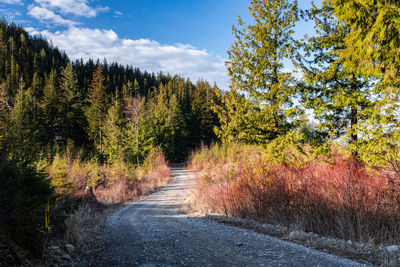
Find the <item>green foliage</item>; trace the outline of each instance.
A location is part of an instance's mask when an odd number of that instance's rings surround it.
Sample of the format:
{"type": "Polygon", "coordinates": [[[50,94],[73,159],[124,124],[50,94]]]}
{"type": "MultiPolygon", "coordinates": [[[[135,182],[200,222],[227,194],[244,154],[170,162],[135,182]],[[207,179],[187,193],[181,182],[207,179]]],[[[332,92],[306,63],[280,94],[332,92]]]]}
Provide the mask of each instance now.
{"type": "Polygon", "coordinates": [[[397,1],[375,0],[377,1],[362,0],[358,1],[346,0],[326,0],[327,3],[331,4],[334,8],[335,15],[342,21],[349,25],[349,31],[345,39],[346,46],[341,50],[341,56],[345,61],[346,67],[363,75],[374,76],[379,76],[384,75],[384,81],[391,83],[399,81],[400,59],[400,52],[398,48],[400,43],[400,3],[397,1]]]}
{"type": "Polygon", "coordinates": [[[144,111],[146,111],[146,106],[145,99],[129,97],[125,99],[125,113],[127,122],[123,130],[123,137],[125,158],[131,163],[135,163],[139,165],[144,159],[145,155],[148,154],[153,145],[154,139],[152,135],[152,130],[149,126],[148,120],[144,111]]]}
{"type": "Polygon", "coordinates": [[[288,164],[294,166],[302,166],[312,159],[310,154],[310,147],[303,145],[305,137],[299,130],[293,130],[273,140],[265,146],[264,151],[264,157],[270,162],[276,163],[278,164],[283,163],[288,164]]]}
{"type": "Polygon", "coordinates": [[[45,86],[43,91],[43,95],[40,101],[39,105],[41,114],[40,115],[44,129],[45,140],[50,143],[50,146],[53,147],[57,134],[60,130],[60,123],[61,117],[60,102],[62,97],[59,92],[58,79],[57,73],[53,69],[46,78],[45,86]]]}
{"type": "Polygon", "coordinates": [[[32,91],[29,87],[26,91],[22,82],[21,84],[14,101],[14,105],[10,113],[10,119],[7,132],[9,142],[7,145],[10,156],[15,159],[23,161],[27,161],[32,160],[40,144],[38,124],[32,91]]]}
{"type": "MultiPolygon", "coordinates": [[[[241,131],[242,127],[253,132],[249,133],[249,136],[267,135],[265,139],[270,140],[285,132],[288,124],[292,122],[291,118],[297,114],[297,109],[292,103],[294,92],[294,80],[291,73],[284,71],[283,60],[292,58],[293,38],[293,28],[298,19],[297,2],[284,0],[253,0],[249,8],[250,14],[255,20],[254,25],[246,25],[238,18],[239,29],[233,26],[235,40],[231,48],[228,52],[229,60],[227,64],[228,73],[232,83],[232,90],[238,93],[232,93],[229,101],[241,102],[234,106],[239,109],[241,105],[245,106],[245,110],[240,110],[236,116],[230,116],[234,125],[240,125],[238,129],[236,126],[227,128],[237,128],[237,131],[241,131]],[[240,93],[245,93],[246,97],[242,98],[240,93]]],[[[255,139],[247,142],[260,142],[259,137],[255,139]]]]}
{"type": "Polygon", "coordinates": [[[54,157],[49,167],[49,171],[51,184],[53,187],[57,189],[57,193],[61,195],[66,195],[71,193],[72,191],[72,182],[68,174],[68,169],[69,167],[66,160],[61,156],[57,153],[54,157]]]}
{"type": "Polygon", "coordinates": [[[309,13],[310,18],[315,21],[316,36],[309,37],[303,46],[305,54],[299,62],[304,74],[304,78],[305,84],[302,88],[302,99],[305,107],[313,110],[315,117],[319,122],[319,128],[331,138],[340,138],[344,141],[351,144],[354,151],[358,150],[359,137],[362,137],[361,131],[368,125],[370,119],[376,108],[376,102],[373,97],[375,89],[372,86],[372,81],[364,76],[359,75],[354,71],[344,66],[344,60],[341,56],[342,51],[346,46],[345,39],[349,32],[349,26],[343,22],[338,20],[334,15],[332,6],[324,1],[321,8],[314,7],[309,13]]]}
{"type": "Polygon", "coordinates": [[[10,112],[10,108],[8,106],[9,101],[8,103],[9,98],[7,95],[3,85],[1,83],[0,86],[0,150],[6,151],[7,138],[7,128],[9,121],[10,112]]]}
{"type": "Polygon", "coordinates": [[[103,152],[107,157],[107,161],[111,163],[122,160],[123,158],[123,120],[122,105],[119,99],[115,98],[112,104],[108,110],[106,118],[103,126],[102,127],[103,137],[102,135],[103,141],[103,152]]]}
{"type": "Polygon", "coordinates": [[[69,141],[83,150],[84,154],[93,156],[99,159],[113,161],[120,157],[125,158],[128,162],[137,164],[143,161],[151,147],[160,146],[170,160],[183,161],[191,151],[202,143],[209,144],[217,139],[212,129],[218,122],[216,115],[210,110],[215,94],[208,82],[200,81],[195,85],[190,81],[178,76],[141,72],[138,68],[125,67],[115,62],[111,63],[89,60],[84,63],[82,59],[71,63],[64,53],[60,53],[57,48],[50,46],[45,39],[30,36],[20,27],[0,21],[0,59],[0,79],[0,146],[13,154],[20,154],[34,158],[43,153],[50,157],[54,156],[55,151],[64,151],[69,141]],[[123,112],[125,108],[115,108],[114,100],[121,103],[131,97],[140,99],[140,113],[139,120],[128,120],[128,115],[123,112]],[[27,109],[22,108],[21,101],[27,109]],[[109,106],[111,98],[113,103],[109,106]]]}
{"type": "Polygon", "coordinates": [[[50,185],[43,172],[37,170],[27,163],[16,162],[7,160],[4,155],[1,155],[0,166],[0,182],[2,186],[0,188],[0,238],[6,236],[6,238],[23,247],[27,250],[32,252],[39,253],[41,248],[40,230],[44,228],[44,205],[51,200],[53,194],[53,190],[50,185]]]}
{"type": "Polygon", "coordinates": [[[103,126],[107,109],[107,105],[106,90],[104,83],[105,79],[102,73],[102,69],[99,64],[93,74],[93,79],[90,85],[87,97],[88,106],[85,113],[88,123],[88,132],[89,136],[94,142],[97,147],[102,154],[102,136],[103,126]]]}
{"type": "Polygon", "coordinates": [[[61,119],[61,131],[63,135],[63,138],[65,141],[69,139],[74,141],[75,145],[83,145],[86,140],[86,134],[85,130],[86,124],[86,119],[83,112],[84,105],[83,100],[83,96],[81,91],[78,86],[77,76],[72,67],[69,61],[66,66],[61,73],[60,87],[61,97],[60,101],[61,107],[60,113],[63,115],[61,119]]]}
{"type": "Polygon", "coordinates": [[[276,137],[273,132],[273,125],[271,122],[271,117],[265,114],[266,110],[261,110],[256,102],[248,99],[243,95],[239,95],[234,89],[222,95],[218,92],[219,101],[214,104],[212,108],[218,115],[220,126],[215,126],[214,131],[223,143],[228,143],[259,144],[263,144],[276,137]]]}

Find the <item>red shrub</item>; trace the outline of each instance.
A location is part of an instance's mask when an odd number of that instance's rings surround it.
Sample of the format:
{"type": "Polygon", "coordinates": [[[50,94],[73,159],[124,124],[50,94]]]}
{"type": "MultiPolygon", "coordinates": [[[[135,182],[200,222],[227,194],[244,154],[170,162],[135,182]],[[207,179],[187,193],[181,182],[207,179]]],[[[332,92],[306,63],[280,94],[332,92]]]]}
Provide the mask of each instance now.
{"type": "Polygon", "coordinates": [[[347,159],[339,155],[335,155],[330,163],[314,161],[303,167],[294,167],[283,164],[279,165],[269,163],[260,158],[238,163],[236,170],[228,179],[218,179],[207,177],[208,181],[203,183],[198,187],[201,192],[203,202],[214,210],[227,215],[250,218],[290,226],[295,226],[305,231],[310,231],[326,235],[361,241],[372,241],[381,242],[400,241],[400,184],[393,174],[369,170],[360,163],[352,159],[347,159]]]}

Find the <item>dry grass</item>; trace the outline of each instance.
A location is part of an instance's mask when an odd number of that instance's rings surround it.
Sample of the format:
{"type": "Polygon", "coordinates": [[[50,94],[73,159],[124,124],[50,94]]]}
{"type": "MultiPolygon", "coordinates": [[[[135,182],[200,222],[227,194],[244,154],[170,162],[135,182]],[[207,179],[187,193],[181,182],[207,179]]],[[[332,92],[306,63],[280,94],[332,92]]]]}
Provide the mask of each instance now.
{"type": "Polygon", "coordinates": [[[60,195],[58,201],[52,205],[51,223],[56,223],[53,243],[66,242],[76,245],[80,250],[95,251],[103,244],[103,229],[108,213],[127,201],[134,201],[167,184],[171,180],[170,170],[163,154],[158,150],[154,150],[140,167],[135,167],[123,161],[101,165],[94,161],[83,161],[80,156],[69,153],[62,155],[56,155],[50,163],[45,161],[39,162],[42,166],[47,166],[52,184],[60,195]],[[77,206],[83,199],[83,205],[77,206]]]}
{"type": "Polygon", "coordinates": [[[103,227],[105,223],[107,211],[106,213],[104,209],[98,209],[89,204],[85,204],[75,211],[69,214],[65,221],[66,229],[65,236],[65,240],[69,243],[74,244],[78,246],[85,246],[89,240],[93,243],[93,238],[96,238],[97,235],[103,227]]]}
{"type": "Polygon", "coordinates": [[[105,204],[113,204],[122,203],[128,200],[135,200],[167,184],[170,179],[170,170],[164,156],[160,150],[154,149],[148,156],[144,163],[140,166],[136,167],[126,162],[122,161],[101,165],[92,160],[87,161],[83,161],[79,154],[74,155],[68,152],[63,155],[56,154],[54,158],[50,161],[43,160],[39,163],[41,167],[47,166],[51,182],[60,196],[72,198],[89,197],[90,202],[96,201],[105,204]]]}

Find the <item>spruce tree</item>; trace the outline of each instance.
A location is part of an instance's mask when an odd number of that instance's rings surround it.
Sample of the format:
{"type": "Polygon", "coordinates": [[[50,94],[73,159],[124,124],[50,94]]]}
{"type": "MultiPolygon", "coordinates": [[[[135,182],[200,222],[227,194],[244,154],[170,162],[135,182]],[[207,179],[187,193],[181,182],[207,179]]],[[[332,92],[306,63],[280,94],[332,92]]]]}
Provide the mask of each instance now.
{"type": "Polygon", "coordinates": [[[44,126],[44,133],[46,141],[52,148],[56,138],[60,133],[60,122],[61,118],[60,109],[60,98],[58,86],[58,77],[56,71],[52,70],[46,79],[45,86],[43,91],[43,95],[40,101],[39,105],[41,113],[41,119],[44,126]]]}
{"type": "Polygon", "coordinates": [[[104,122],[106,114],[107,108],[106,88],[104,84],[105,79],[102,73],[102,69],[99,64],[93,74],[93,78],[91,83],[89,87],[87,98],[88,106],[85,113],[88,123],[88,132],[89,136],[94,142],[95,146],[99,148],[100,153],[102,153],[102,134],[104,122]]]}
{"type": "Polygon", "coordinates": [[[326,0],[322,2],[332,7],[334,13],[338,20],[347,25],[348,31],[344,39],[344,46],[339,49],[337,61],[342,61],[345,69],[358,75],[374,79],[374,83],[370,83],[371,100],[373,100],[373,105],[370,109],[370,118],[367,122],[362,132],[364,140],[362,145],[364,160],[376,163],[381,160],[393,166],[398,164],[399,146],[400,129],[397,114],[399,109],[400,81],[400,53],[398,48],[400,44],[400,1],[392,1],[378,0],[374,1],[326,0]]]}
{"type": "Polygon", "coordinates": [[[78,86],[77,78],[75,73],[70,63],[68,62],[66,67],[62,70],[61,75],[60,85],[61,99],[60,98],[61,106],[62,119],[61,130],[65,140],[73,140],[76,145],[84,143],[85,138],[85,133],[84,129],[85,125],[85,118],[83,114],[83,101],[82,94],[78,86]]]}
{"type": "Polygon", "coordinates": [[[133,85],[131,81],[128,81],[127,83],[123,85],[122,90],[122,99],[125,99],[131,97],[133,94],[133,85]]]}
{"type": "Polygon", "coordinates": [[[9,117],[11,106],[10,107],[9,97],[6,92],[5,88],[5,84],[0,84],[0,150],[6,151],[7,139],[8,130],[9,126],[9,117]]]}
{"type": "Polygon", "coordinates": [[[103,142],[103,152],[107,157],[108,162],[112,163],[119,161],[123,159],[123,144],[122,140],[123,126],[123,120],[122,105],[119,99],[119,95],[116,95],[110,108],[108,109],[106,118],[102,127],[103,135],[102,134],[103,142]]]}
{"type": "Polygon", "coordinates": [[[346,46],[341,52],[341,56],[345,61],[346,67],[356,71],[361,74],[374,76],[384,74],[384,80],[387,82],[394,82],[398,83],[400,79],[400,52],[398,48],[400,45],[400,1],[377,0],[373,1],[363,0],[358,1],[348,0],[325,0],[324,2],[330,3],[334,9],[334,13],[339,19],[349,25],[349,31],[345,39],[346,46]]]}
{"type": "MultiPolygon", "coordinates": [[[[139,163],[139,125],[142,111],[141,108],[142,107],[140,98],[129,97],[124,100],[125,101],[124,110],[128,123],[127,127],[130,128],[134,135],[135,143],[135,147],[136,161],[138,165],[139,163]]],[[[127,141],[131,144],[132,142],[127,141]]]]}
{"type": "Polygon", "coordinates": [[[232,83],[231,89],[235,91],[230,97],[237,96],[241,98],[242,93],[246,94],[246,99],[237,99],[238,104],[244,101],[249,101],[248,105],[256,105],[251,109],[258,112],[258,120],[247,121],[248,114],[238,114],[237,118],[246,124],[245,128],[254,130],[253,135],[263,134],[270,140],[286,132],[290,117],[294,115],[296,110],[293,106],[292,99],[294,92],[294,81],[291,73],[284,71],[284,60],[290,59],[292,55],[293,39],[293,28],[298,19],[297,2],[288,0],[253,0],[249,8],[250,14],[254,19],[254,25],[245,25],[238,16],[239,28],[233,27],[235,40],[228,52],[229,59],[227,63],[228,74],[232,83]]]}
{"type": "Polygon", "coordinates": [[[304,80],[308,83],[303,88],[302,97],[305,107],[313,110],[315,117],[320,123],[319,125],[323,132],[334,138],[342,137],[348,143],[353,145],[353,152],[356,153],[361,130],[366,127],[366,123],[374,112],[373,89],[370,85],[372,81],[364,76],[358,75],[356,72],[344,67],[344,61],[340,57],[342,50],[346,48],[345,38],[349,33],[349,26],[335,17],[332,6],[326,2],[322,2],[322,7],[318,9],[315,5],[309,13],[310,17],[315,23],[316,35],[309,38],[303,47],[305,52],[303,56],[299,56],[300,60],[299,63],[304,74],[304,80]]]}
{"type": "Polygon", "coordinates": [[[20,162],[26,162],[34,159],[39,151],[40,144],[38,124],[37,118],[34,116],[33,93],[31,88],[25,89],[24,83],[20,80],[20,85],[14,100],[14,104],[10,114],[10,128],[9,133],[10,137],[9,150],[11,157],[20,162]]]}

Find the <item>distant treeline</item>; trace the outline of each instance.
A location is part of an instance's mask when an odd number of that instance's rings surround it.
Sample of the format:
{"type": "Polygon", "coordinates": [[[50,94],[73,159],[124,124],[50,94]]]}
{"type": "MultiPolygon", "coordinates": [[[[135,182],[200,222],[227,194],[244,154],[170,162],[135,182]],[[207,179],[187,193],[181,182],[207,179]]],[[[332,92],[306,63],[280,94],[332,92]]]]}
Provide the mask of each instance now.
{"type": "Polygon", "coordinates": [[[95,155],[105,162],[120,159],[136,162],[143,160],[150,147],[160,147],[170,161],[183,161],[190,151],[202,143],[209,144],[217,139],[212,128],[218,124],[218,119],[211,109],[212,104],[216,101],[219,89],[205,81],[194,83],[182,77],[144,72],[131,66],[123,66],[115,62],[111,63],[89,60],[85,62],[81,59],[71,62],[65,53],[40,36],[31,36],[20,26],[9,24],[3,20],[0,24],[0,148],[14,158],[34,159],[40,154],[47,154],[64,148],[68,145],[84,149],[85,153],[95,155]]]}

